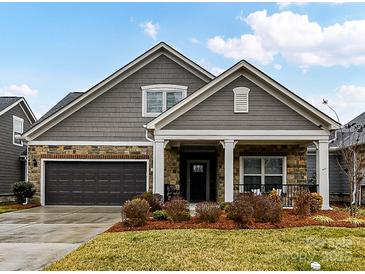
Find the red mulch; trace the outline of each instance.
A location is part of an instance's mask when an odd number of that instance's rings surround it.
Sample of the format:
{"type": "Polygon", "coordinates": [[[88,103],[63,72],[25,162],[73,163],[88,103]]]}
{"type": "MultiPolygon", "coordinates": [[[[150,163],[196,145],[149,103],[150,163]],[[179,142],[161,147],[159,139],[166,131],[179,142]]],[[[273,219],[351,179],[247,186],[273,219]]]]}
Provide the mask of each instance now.
{"type": "MultiPolygon", "coordinates": [[[[283,212],[282,222],[278,224],[264,223],[252,222],[249,226],[250,229],[264,229],[287,228],[293,227],[316,226],[343,227],[352,228],[356,226],[344,221],[349,217],[349,212],[330,210],[325,210],[314,213],[307,217],[301,218],[293,214],[293,211],[289,209],[285,209],[283,212]],[[317,215],[321,215],[329,217],[334,220],[332,223],[324,224],[313,220],[310,218],[317,215]]],[[[235,222],[227,219],[225,213],[222,212],[218,222],[214,223],[200,223],[195,216],[191,220],[182,222],[173,222],[169,220],[159,221],[152,219],[148,220],[147,224],[141,227],[135,227],[133,228],[126,226],[121,222],[117,223],[107,230],[108,232],[136,231],[170,229],[200,229],[204,228],[209,229],[221,229],[230,230],[238,228],[235,222]]]]}
{"type": "Polygon", "coordinates": [[[40,205],[34,204],[29,204],[25,205],[13,203],[2,203],[4,204],[0,204],[1,205],[6,206],[7,208],[16,210],[27,209],[39,206],[40,205]]]}

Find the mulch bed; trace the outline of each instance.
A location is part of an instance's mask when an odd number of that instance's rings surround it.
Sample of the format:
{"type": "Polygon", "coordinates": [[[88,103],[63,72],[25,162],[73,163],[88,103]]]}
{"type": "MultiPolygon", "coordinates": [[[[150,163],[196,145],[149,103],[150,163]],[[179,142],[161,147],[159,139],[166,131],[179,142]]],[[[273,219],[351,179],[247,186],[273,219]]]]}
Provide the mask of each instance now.
{"type": "MultiPolygon", "coordinates": [[[[344,221],[346,219],[350,216],[348,212],[333,210],[323,210],[306,217],[301,218],[293,214],[293,211],[289,209],[285,209],[283,212],[282,222],[278,224],[264,223],[253,222],[249,225],[249,229],[264,229],[287,228],[293,227],[316,226],[343,227],[352,228],[356,226],[344,221]],[[311,217],[319,215],[326,216],[335,220],[331,223],[327,224],[312,220],[311,217]]],[[[221,229],[230,230],[238,228],[235,222],[226,218],[226,214],[222,211],[219,221],[215,223],[202,223],[195,217],[188,221],[180,222],[173,222],[169,220],[159,221],[152,219],[148,220],[147,224],[141,227],[135,227],[133,228],[126,226],[121,222],[114,225],[105,232],[139,231],[169,229],[221,229]]]]}
{"type": "Polygon", "coordinates": [[[34,204],[29,204],[25,205],[14,203],[1,203],[0,206],[5,207],[7,208],[16,210],[27,209],[39,206],[40,205],[34,204]]]}

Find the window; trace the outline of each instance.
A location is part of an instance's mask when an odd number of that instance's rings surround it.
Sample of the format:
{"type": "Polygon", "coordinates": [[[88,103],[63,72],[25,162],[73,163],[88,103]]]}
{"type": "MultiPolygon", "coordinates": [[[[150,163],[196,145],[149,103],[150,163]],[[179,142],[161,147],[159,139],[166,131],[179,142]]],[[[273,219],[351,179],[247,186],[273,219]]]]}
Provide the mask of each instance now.
{"type": "Polygon", "coordinates": [[[257,189],[261,192],[267,192],[272,190],[273,188],[278,189],[282,189],[282,185],[285,184],[286,178],[286,157],[280,156],[242,156],[241,159],[241,167],[240,184],[243,185],[245,190],[250,190],[257,189]]]}
{"type": "Polygon", "coordinates": [[[234,95],[234,112],[237,113],[248,113],[249,107],[249,95],[250,89],[246,87],[238,87],[233,89],[234,95]]]}
{"type": "Polygon", "coordinates": [[[173,106],[183,99],[187,96],[187,87],[183,86],[171,85],[162,84],[160,85],[156,85],[146,86],[142,87],[142,117],[154,117],[165,111],[173,106]]]}
{"type": "Polygon", "coordinates": [[[22,146],[23,144],[23,143],[18,137],[23,134],[23,126],[24,120],[18,117],[14,116],[13,117],[13,144],[16,145],[22,146]]]}

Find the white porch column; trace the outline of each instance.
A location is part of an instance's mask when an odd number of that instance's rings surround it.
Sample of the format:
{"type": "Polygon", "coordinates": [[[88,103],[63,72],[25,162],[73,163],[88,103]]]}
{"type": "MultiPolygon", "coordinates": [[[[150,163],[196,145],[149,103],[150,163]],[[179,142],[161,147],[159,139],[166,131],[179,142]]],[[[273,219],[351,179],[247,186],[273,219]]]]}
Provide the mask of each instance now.
{"type": "Polygon", "coordinates": [[[317,173],[318,175],[317,179],[319,186],[319,192],[323,198],[323,209],[330,209],[329,200],[329,157],[328,140],[321,140],[318,142],[317,165],[318,169],[317,173]]]}
{"type": "Polygon", "coordinates": [[[164,140],[157,140],[156,139],[154,149],[155,147],[154,171],[153,169],[154,175],[154,180],[155,178],[153,192],[159,194],[164,195],[164,140]]]}
{"type": "Polygon", "coordinates": [[[225,186],[225,202],[232,202],[234,197],[233,184],[233,170],[234,150],[234,140],[225,140],[224,143],[225,156],[224,160],[225,180],[224,184],[225,186]]]}

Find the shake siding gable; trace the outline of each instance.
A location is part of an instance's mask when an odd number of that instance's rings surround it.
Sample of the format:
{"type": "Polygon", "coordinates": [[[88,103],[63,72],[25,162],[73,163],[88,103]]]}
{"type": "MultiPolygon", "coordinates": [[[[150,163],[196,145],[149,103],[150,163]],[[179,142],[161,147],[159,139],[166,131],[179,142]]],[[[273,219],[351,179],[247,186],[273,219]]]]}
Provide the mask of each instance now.
{"type": "Polygon", "coordinates": [[[193,74],[164,55],[157,58],[112,88],[41,135],[34,140],[37,141],[146,141],[145,136],[145,129],[142,127],[153,118],[147,117],[142,117],[142,95],[141,86],[157,84],[168,84],[188,86],[187,94],[189,95],[206,84],[205,82],[193,74]]]}
{"type": "Polygon", "coordinates": [[[265,91],[243,76],[240,77],[228,84],[223,88],[170,123],[162,128],[168,130],[262,130],[318,130],[319,128],[313,123],[265,91]],[[234,113],[234,96],[233,89],[237,87],[246,87],[250,89],[249,98],[249,109],[248,113],[234,113]]]}

